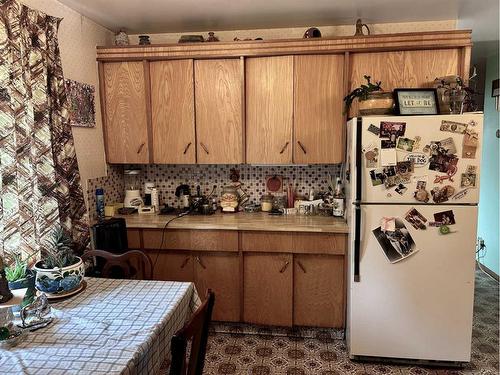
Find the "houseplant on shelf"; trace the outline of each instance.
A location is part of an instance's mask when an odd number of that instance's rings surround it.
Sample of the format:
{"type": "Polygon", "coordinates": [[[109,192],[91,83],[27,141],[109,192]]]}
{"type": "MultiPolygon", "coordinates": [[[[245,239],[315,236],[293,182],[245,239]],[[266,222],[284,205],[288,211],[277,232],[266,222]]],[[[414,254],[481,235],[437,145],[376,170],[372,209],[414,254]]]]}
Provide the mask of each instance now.
{"type": "Polygon", "coordinates": [[[79,288],[84,278],[84,265],[81,258],[75,255],[74,253],[72,240],[62,227],[59,227],[54,230],[49,239],[42,247],[41,254],[41,260],[36,263],[34,267],[36,273],[35,284],[37,289],[48,294],[64,294],[75,290],[79,288]]]}
{"type": "Polygon", "coordinates": [[[345,106],[345,113],[348,112],[354,100],[357,98],[358,102],[359,115],[379,115],[392,114],[394,103],[392,92],[386,92],[382,90],[381,81],[375,82],[375,84],[371,82],[371,77],[364,74],[364,79],[368,82],[356,88],[344,98],[345,106]]]}
{"type": "Polygon", "coordinates": [[[35,272],[29,269],[30,259],[33,259],[34,254],[29,255],[24,261],[21,256],[17,254],[10,255],[8,254],[5,256],[6,260],[5,272],[9,287],[12,290],[27,288],[21,307],[23,307],[33,301],[35,294],[35,272]]]}

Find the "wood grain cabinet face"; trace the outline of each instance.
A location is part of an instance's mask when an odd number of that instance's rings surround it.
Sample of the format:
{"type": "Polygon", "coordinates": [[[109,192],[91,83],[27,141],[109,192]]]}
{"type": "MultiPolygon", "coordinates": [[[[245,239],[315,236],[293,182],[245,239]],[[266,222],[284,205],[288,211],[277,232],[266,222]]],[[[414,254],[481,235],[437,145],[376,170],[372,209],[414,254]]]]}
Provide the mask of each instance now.
{"type": "Polygon", "coordinates": [[[404,87],[432,87],[435,78],[450,75],[459,75],[459,49],[439,49],[437,50],[426,50],[404,51],[404,87]]]}
{"type": "Polygon", "coordinates": [[[105,139],[108,163],[120,163],[143,164],[149,162],[148,128],[147,119],[147,107],[144,62],[114,62],[112,63],[104,63],[103,71],[105,114],[105,139]]]}
{"type": "Polygon", "coordinates": [[[246,104],[246,163],[263,164],[292,164],[293,94],[293,56],[281,56],[279,57],[269,57],[249,58],[245,60],[246,104]]]}
{"type": "Polygon", "coordinates": [[[293,155],[294,162],[300,164],[339,163],[343,161],[344,133],[343,99],[344,95],[344,55],[301,55],[294,57],[294,143],[293,155]]]}
{"type": "Polygon", "coordinates": [[[153,151],[153,162],[160,164],[192,164],[196,162],[196,156],[194,106],[194,87],[193,60],[170,60],[168,61],[159,61],[150,63],[152,125],[153,151]]]}
{"type": "Polygon", "coordinates": [[[197,159],[200,164],[236,164],[243,163],[243,105],[242,101],[243,93],[243,83],[244,75],[242,62],[238,59],[216,59],[212,60],[195,60],[195,102],[197,146],[197,159]]]}
{"type": "Polygon", "coordinates": [[[194,282],[194,261],[189,252],[171,252],[164,250],[146,250],[146,254],[150,257],[154,265],[153,276],[153,280],[173,281],[190,282],[194,282]]]}
{"type": "Polygon", "coordinates": [[[218,321],[240,321],[240,295],[239,272],[239,258],[237,254],[193,253],[193,258],[195,274],[195,283],[199,294],[203,296],[207,288],[213,289],[216,297],[216,301],[212,318],[218,321]]]}
{"type": "Polygon", "coordinates": [[[266,254],[244,253],[244,321],[250,323],[283,326],[292,326],[293,269],[293,259],[292,254],[266,254]]]}
{"type": "Polygon", "coordinates": [[[294,325],[302,326],[333,327],[339,328],[344,326],[344,256],[316,255],[308,255],[296,254],[294,257],[294,276],[293,307],[294,325]]]}

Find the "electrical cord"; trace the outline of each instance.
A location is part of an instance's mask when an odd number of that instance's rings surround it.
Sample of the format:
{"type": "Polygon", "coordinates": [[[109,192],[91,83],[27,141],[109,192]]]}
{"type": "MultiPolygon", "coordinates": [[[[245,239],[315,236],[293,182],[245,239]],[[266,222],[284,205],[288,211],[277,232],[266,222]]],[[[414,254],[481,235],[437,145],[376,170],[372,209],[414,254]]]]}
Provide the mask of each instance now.
{"type": "Polygon", "coordinates": [[[160,245],[158,251],[158,252],[152,266],[152,272],[154,275],[154,270],[163,246],[165,234],[167,228],[170,223],[175,220],[183,217],[189,215],[187,214],[191,213],[191,208],[190,210],[179,214],[176,216],[168,220],[165,224],[162,230],[162,235],[160,245]]]}
{"type": "Polygon", "coordinates": [[[476,263],[480,271],[496,282],[498,283],[498,280],[493,277],[489,272],[485,271],[481,262],[484,257],[485,257],[486,251],[486,246],[482,245],[480,245],[479,240],[476,244],[476,263]]]}

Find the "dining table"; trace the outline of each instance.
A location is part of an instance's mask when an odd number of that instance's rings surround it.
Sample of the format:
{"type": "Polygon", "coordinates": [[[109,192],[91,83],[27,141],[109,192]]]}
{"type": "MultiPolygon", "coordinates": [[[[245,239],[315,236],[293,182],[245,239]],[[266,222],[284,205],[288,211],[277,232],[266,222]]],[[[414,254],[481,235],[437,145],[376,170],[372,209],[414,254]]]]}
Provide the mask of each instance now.
{"type": "Polygon", "coordinates": [[[89,374],[95,375],[114,374],[157,374],[163,362],[170,358],[170,341],[175,332],[181,328],[200,304],[200,299],[193,283],[168,281],[110,279],[103,278],[85,278],[86,288],[80,293],[61,301],[50,301],[53,320],[48,326],[31,332],[25,331],[21,340],[14,346],[0,346],[0,375],[26,374],[41,375],[76,374],[80,375],[89,374]]]}

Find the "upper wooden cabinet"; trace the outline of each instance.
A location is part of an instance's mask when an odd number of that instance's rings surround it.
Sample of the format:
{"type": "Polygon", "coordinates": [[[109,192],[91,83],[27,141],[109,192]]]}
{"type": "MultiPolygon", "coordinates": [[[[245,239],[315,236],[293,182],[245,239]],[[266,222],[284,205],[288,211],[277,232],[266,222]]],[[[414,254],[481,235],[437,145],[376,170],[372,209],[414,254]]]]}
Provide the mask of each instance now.
{"type": "Polygon", "coordinates": [[[343,72],[344,68],[344,55],[304,55],[295,57],[294,68],[294,162],[299,164],[338,163],[343,162],[344,128],[343,104],[344,88],[343,72]]]}
{"type": "Polygon", "coordinates": [[[243,63],[238,59],[216,59],[212,60],[195,60],[195,97],[196,119],[197,153],[198,163],[209,164],[238,164],[244,162],[243,133],[243,106],[242,102],[243,94],[243,63]]]}
{"type": "Polygon", "coordinates": [[[246,98],[246,163],[265,164],[292,164],[293,93],[293,56],[281,56],[277,57],[250,58],[245,61],[246,88],[245,90],[246,98]]]}
{"type": "Polygon", "coordinates": [[[153,162],[159,164],[192,164],[196,162],[196,152],[194,106],[194,87],[193,60],[172,60],[168,61],[150,62],[151,98],[152,132],[153,154],[153,162]]]}
{"type": "Polygon", "coordinates": [[[117,62],[115,63],[105,63],[102,68],[101,89],[104,85],[103,95],[104,107],[104,131],[107,159],[108,163],[131,163],[140,164],[149,162],[149,153],[147,112],[147,103],[144,62],[117,62]]]}
{"type": "Polygon", "coordinates": [[[459,50],[455,49],[443,49],[439,50],[428,50],[404,51],[404,87],[432,87],[435,78],[450,75],[460,75],[460,64],[459,60],[460,56],[459,50]]]}

